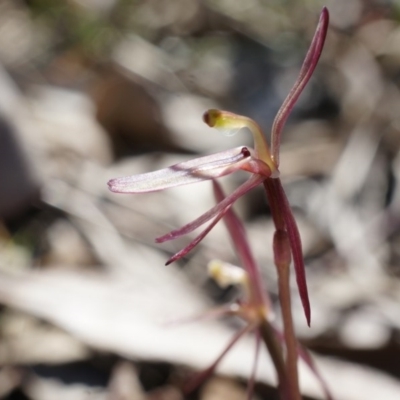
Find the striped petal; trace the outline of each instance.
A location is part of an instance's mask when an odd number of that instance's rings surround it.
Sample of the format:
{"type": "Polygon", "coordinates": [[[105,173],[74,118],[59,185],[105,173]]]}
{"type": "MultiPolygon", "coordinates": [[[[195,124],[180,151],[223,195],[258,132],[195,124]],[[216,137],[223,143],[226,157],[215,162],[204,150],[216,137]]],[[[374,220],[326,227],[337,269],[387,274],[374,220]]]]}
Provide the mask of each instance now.
{"type": "Polygon", "coordinates": [[[176,164],[167,168],[152,172],[131,176],[112,179],[108,182],[109,189],[113,192],[122,193],[141,193],[152,192],[174,187],[217,178],[231,173],[240,169],[248,169],[247,165],[252,158],[253,150],[244,146],[202,157],[176,164]]]}

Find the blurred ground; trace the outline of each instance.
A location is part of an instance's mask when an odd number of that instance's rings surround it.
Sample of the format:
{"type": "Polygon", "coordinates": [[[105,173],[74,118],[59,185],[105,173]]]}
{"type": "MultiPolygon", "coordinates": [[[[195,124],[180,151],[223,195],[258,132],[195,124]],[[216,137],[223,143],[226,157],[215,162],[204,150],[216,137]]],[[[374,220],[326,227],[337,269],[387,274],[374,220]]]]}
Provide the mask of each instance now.
{"type": "MultiPolygon", "coordinates": [[[[236,262],[223,226],[218,226],[186,260],[164,268],[164,262],[189,239],[157,246],[153,239],[203,212],[214,203],[209,183],[140,196],[123,196],[109,193],[105,184],[109,178],[153,170],[191,157],[251,143],[245,134],[224,138],[203,124],[200,116],[209,108],[217,107],[253,117],[268,133],[274,116],[296,77],[315,28],[320,9],[326,4],[331,11],[331,24],[322,58],[314,76],[297,105],[284,134],[281,167],[284,184],[297,217],[303,240],[313,313],[312,329],[306,327],[295,289],[293,297],[297,331],[302,342],[318,354],[317,361],[338,399],[400,399],[400,157],[400,8],[396,0],[270,1],[198,0],[0,0],[0,318],[0,398],[9,400],[156,399],[176,400],[184,398],[183,387],[191,371],[210,365],[236,330],[238,321],[205,321],[177,327],[165,326],[167,321],[193,315],[236,296],[234,287],[221,291],[207,278],[205,265],[212,257],[236,262]]],[[[240,343],[221,366],[219,375],[206,382],[191,399],[243,399],[253,356],[253,344],[251,336],[240,343]]],[[[252,245],[272,296],[276,299],[276,282],[270,246],[273,230],[263,193],[255,190],[236,206],[246,220],[252,245]]],[[[256,389],[257,399],[275,399],[273,371],[266,354],[262,354],[256,389]]],[[[322,398],[318,386],[306,370],[302,371],[304,393],[312,399],[322,398]]],[[[245,178],[240,175],[223,181],[229,191],[245,178]]]]}

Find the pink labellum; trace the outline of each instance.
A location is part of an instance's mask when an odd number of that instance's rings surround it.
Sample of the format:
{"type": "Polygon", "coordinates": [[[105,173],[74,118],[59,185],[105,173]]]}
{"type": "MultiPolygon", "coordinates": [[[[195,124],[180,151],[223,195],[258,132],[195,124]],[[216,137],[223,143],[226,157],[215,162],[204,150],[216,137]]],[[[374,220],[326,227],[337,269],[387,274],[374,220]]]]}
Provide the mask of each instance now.
{"type": "Polygon", "coordinates": [[[217,178],[239,170],[243,165],[247,165],[248,160],[252,158],[253,150],[246,147],[239,147],[237,148],[202,157],[176,164],[167,168],[147,173],[125,177],[111,179],[108,183],[109,189],[114,192],[121,193],[141,193],[157,191],[169,188],[217,178]]]}
{"type": "Polygon", "coordinates": [[[317,28],[298,77],[294,85],[283,103],[276,116],[273,124],[271,136],[271,146],[273,159],[277,168],[279,167],[279,159],[280,139],[283,128],[288,118],[290,113],[299,97],[312,75],[315,69],[321,54],[324,44],[327,32],[329,21],[329,11],[324,7],[321,13],[317,28]]]}
{"type": "Polygon", "coordinates": [[[236,200],[261,183],[265,178],[259,175],[254,175],[245,182],[245,183],[238,187],[234,192],[208,211],[192,222],[186,225],[163,236],[156,239],[156,243],[163,243],[163,242],[176,239],[193,231],[197,228],[205,223],[222,212],[226,212],[225,208],[230,208],[236,200]]]}

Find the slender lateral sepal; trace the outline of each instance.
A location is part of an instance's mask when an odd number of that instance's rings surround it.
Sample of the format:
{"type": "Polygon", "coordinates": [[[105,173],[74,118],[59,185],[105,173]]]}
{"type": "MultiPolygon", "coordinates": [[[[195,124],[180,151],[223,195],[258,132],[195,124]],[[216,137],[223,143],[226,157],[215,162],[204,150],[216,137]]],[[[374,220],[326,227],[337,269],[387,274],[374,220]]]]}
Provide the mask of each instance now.
{"type": "Polygon", "coordinates": [[[307,349],[299,344],[298,347],[298,352],[300,357],[306,364],[313,373],[319,382],[324,393],[326,399],[329,400],[334,400],[334,399],[326,383],[315,364],[310,353],[309,353],[307,349]]]}
{"type": "MultiPolygon", "coordinates": [[[[261,306],[265,306],[271,311],[271,305],[265,294],[259,269],[255,261],[251,251],[244,226],[233,210],[229,209],[224,217],[224,222],[231,237],[236,253],[241,261],[241,265],[246,269],[253,286],[253,292],[254,300],[261,306]]],[[[214,193],[217,201],[222,202],[225,196],[220,185],[214,180],[213,183],[214,193]]]]}
{"type": "Polygon", "coordinates": [[[168,265],[186,256],[193,248],[197,246],[212,229],[221,219],[225,214],[227,210],[228,209],[225,209],[211,222],[207,228],[202,231],[196,238],[189,243],[186,247],[175,254],[167,261],[165,265],[168,265]]]}
{"type": "Polygon", "coordinates": [[[192,378],[185,387],[184,391],[187,395],[195,389],[207,379],[210,377],[218,365],[225,356],[229,351],[237,342],[237,341],[247,333],[256,327],[253,325],[247,325],[238,332],[236,333],[223,351],[213,363],[212,365],[192,378]]]}
{"type": "MultiPolygon", "coordinates": [[[[326,400],[335,400],[329,389],[325,381],[319,371],[309,351],[303,346],[298,342],[297,342],[299,358],[304,361],[304,362],[319,382],[324,393],[326,400]]],[[[280,341],[284,343],[284,336],[282,332],[275,327],[275,332],[280,341]]]]}
{"type": "Polygon", "coordinates": [[[320,15],[319,21],[312,41],[297,79],[294,85],[283,103],[276,116],[273,125],[271,133],[271,147],[273,160],[277,169],[279,166],[279,159],[280,139],[282,131],[291,111],[300,95],[313,73],[320,57],[324,44],[327,32],[329,21],[329,13],[326,7],[324,7],[320,15]]]}

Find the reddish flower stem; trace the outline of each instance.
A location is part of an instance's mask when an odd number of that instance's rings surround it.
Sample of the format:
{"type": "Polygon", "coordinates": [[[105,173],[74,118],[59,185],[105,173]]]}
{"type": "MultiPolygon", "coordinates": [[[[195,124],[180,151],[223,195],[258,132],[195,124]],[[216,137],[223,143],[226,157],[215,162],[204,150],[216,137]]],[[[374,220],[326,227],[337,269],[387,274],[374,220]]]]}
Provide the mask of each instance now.
{"type": "Polygon", "coordinates": [[[291,257],[289,240],[286,232],[278,229],[275,233],[273,246],[274,252],[275,262],[278,274],[279,301],[280,301],[282,317],[284,329],[284,339],[287,351],[286,356],[286,367],[288,383],[288,389],[292,400],[300,400],[300,396],[297,365],[298,359],[297,342],[292,318],[291,307],[290,280],[290,267],[291,257]]]}
{"type": "Polygon", "coordinates": [[[281,184],[279,179],[268,179],[264,181],[264,185],[266,192],[276,230],[273,242],[274,259],[277,270],[278,277],[279,297],[280,304],[284,329],[284,339],[287,351],[285,367],[285,373],[287,380],[287,395],[290,400],[300,400],[297,363],[298,359],[297,342],[294,329],[291,308],[290,279],[290,271],[291,255],[293,248],[287,230],[287,217],[284,206],[282,202],[281,184]]]}
{"type": "Polygon", "coordinates": [[[275,224],[276,230],[282,230],[287,232],[290,244],[290,247],[293,258],[297,284],[300,296],[308,325],[310,326],[311,316],[310,302],[309,301],[306,277],[300,235],[288,201],[282,186],[280,179],[264,179],[264,184],[273,219],[275,224]]]}

